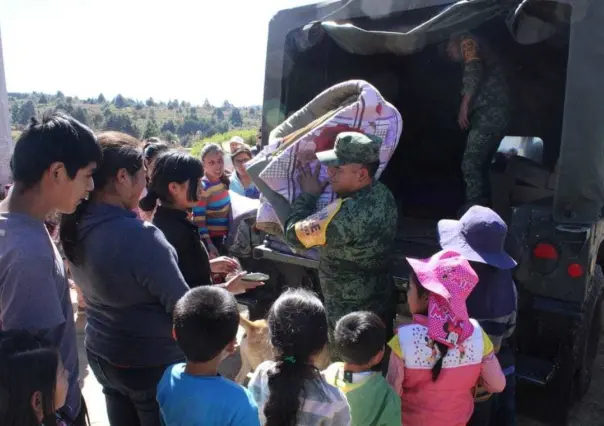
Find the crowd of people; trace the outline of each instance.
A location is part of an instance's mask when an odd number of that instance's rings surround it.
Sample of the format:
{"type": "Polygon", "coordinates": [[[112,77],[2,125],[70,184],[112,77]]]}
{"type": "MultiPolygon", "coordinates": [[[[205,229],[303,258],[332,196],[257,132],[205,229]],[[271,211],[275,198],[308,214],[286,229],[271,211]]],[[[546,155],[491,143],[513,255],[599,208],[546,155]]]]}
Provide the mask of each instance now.
{"type": "MultiPolygon", "coordinates": [[[[225,171],[225,152],[220,145],[206,144],[199,159],[156,140],[143,142],[120,132],[96,134],[70,116],[54,112],[28,126],[17,141],[11,161],[13,183],[0,208],[0,424],[8,426],[77,426],[89,423],[86,405],[80,389],[75,325],[70,293],[70,278],[82,293],[86,316],[85,343],[88,364],[103,389],[110,426],[244,425],[291,426],[402,425],[515,425],[513,336],[517,298],[511,271],[516,262],[503,250],[507,229],[500,217],[487,207],[473,206],[458,220],[442,220],[438,227],[442,250],[427,259],[408,259],[411,270],[407,294],[412,323],[397,326],[391,303],[394,289],[386,271],[393,235],[359,241],[354,232],[373,230],[372,226],[396,227],[397,216],[388,215],[392,193],[374,180],[380,140],[353,133],[338,136],[335,151],[318,157],[329,169],[330,181],[337,194],[362,200],[359,205],[377,216],[377,225],[353,223],[354,208],[342,201],[326,223],[322,243],[338,240],[320,261],[328,265],[320,270],[322,296],[303,289],[288,289],[273,303],[266,321],[275,357],[259,365],[245,388],[217,373],[221,362],[236,350],[240,313],[235,296],[263,284],[247,280],[238,260],[230,256],[226,242],[230,228],[232,196],[260,197],[244,165],[255,155],[240,139],[231,140],[230,153],[234,171],[225,171]],[[328,347],[332,363],[322,372],[318,360],[328,347]],[[47,219],[57,212],[62,216],[57,231],[47,219]],[[357,284],[368,288],[365,294],[355,294],[357,284]],[[362,255],[365,246],[374,256],[362,255]]],[[[312,211],[312,203],[325,184],[318,181],[318,174],[308,171],[301,178],[305,190],[286,225],[286,241],[305,248],[322,244],[300,224],[312,211]]]]}

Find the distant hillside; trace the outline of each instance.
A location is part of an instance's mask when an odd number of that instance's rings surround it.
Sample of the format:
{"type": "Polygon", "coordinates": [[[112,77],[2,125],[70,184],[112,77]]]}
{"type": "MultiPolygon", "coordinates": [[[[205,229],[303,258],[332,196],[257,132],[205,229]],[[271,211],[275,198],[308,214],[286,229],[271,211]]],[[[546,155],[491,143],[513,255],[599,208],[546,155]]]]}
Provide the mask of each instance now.
{"type": "Polygon", "coordinates": [[[123,131],[139,138],[159,137],[168,141],[175,141],[186,147],[191,146],[194,141],[239,129],[258,129],[261,121],[261,106],[235,107],[226,100],[222,106],[213,106],[207,101],[200,107],[185,101],[173,100],[166,102],[154,100],[150,98],[143,102],[119,95],[112,99],[107,99],[101,94],[96,98],[82,99],[66,96],[60,91],[53,95],[38,93],[9,93],[9,103],[12,119],[12,130],[18,132],[26,126],[31,116],[39,117],[48,109],[63,110],[95,130],[112,130],[123,131]]]}

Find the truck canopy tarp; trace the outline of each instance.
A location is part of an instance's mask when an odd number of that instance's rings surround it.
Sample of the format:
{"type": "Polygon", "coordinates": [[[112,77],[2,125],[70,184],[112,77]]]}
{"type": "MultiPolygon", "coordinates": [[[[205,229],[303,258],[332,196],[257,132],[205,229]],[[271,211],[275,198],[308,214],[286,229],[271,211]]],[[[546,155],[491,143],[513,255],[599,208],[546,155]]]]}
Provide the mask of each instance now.
{"type": "Polygon", "coordinates": [[[282,101],[282,80],[294,64],[287,49],[307,50],[326,37],[330,37],[343,49],[353,54],[368,55],[388,53],[400,55],[413,54],[429,44],[440,43],[455,33],[472,30],[494,17],[504,15],[511,36],[520,44],[537,44],[556,34],[560,27],[570,25],[570,35],[565,106],[558,172],[558,182],[554,205],[554,219],[563,222],[590,223],[600,218],[604,204],[604,82],[604,29],[604,2],[592,0],[463,0],[453,4],[445,0],[404,1],[376,0],[370,1],[351,0],[337,2],[331,1],[279,12],[270,23],[266,69],[263,131],[267,132],[280,123],[274,122],[275,110],[282,101]],[[400,18],[402,13],[432,7],[433,13],[421,21],[411,24],[400,18]]]}

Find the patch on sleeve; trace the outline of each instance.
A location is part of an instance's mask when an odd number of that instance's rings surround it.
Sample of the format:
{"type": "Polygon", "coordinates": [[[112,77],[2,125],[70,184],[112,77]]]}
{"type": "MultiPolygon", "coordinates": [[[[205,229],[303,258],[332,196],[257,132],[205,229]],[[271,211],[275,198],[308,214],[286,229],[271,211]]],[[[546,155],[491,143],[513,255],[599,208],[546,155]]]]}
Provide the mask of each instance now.
{"type": "Polygon", "coordinates": [[[466,63],[480,60],[478,53],[478,48],[477,44],[472,38],[467,38],[461,41],[461,50],[464,61],[466,63]]]}
{"type": "Polygon", "coordinates": [[[322,246],[326,244],[326,234],[328,226],[340,209],[343,202],[342,198],[337,200],[327,206],[323,209],[310,216],[305,219],[300,221],[295,224],[295,232],[298,239],[304,247],[309,248],[317,246],[322,246]]]}

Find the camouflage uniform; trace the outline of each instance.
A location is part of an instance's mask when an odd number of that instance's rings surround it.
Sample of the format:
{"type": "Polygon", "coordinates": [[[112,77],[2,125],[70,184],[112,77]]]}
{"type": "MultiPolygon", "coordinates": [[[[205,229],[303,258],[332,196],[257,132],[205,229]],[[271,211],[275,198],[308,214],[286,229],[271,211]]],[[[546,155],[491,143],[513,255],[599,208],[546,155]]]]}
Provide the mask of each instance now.
{"type": "MultiPolygon", "coordinates": [[[[319,280],[328,314],[329,324],[332,331],[339,318],[354,311],[368,310],[376,313],[391,323],[395,312],[394,284],[389,267],[397,226],[397,210],[394,198],[389,189],[380,182],[374,183],[354,193],[344,195],[325,209],[312,215],[316,207],[317,197],[304,193],[296,199],[286,225],[285,238],[290,245],[302,249],[317,247],[320,255],[319,270],[319,280]]],[[[372,139],[358,133],[346,132],[339,135],[334,150],[316,154],[322,164],[331,165],[379,161],[380,140],[372,139]]]]}
{"type": "Polygon", "coordinates": [[[489,167],[503,137],[509,120],[509,93],[504,73],[495,55],[479,44],[472,36],[467,35],[459,38],[459,46],[464,63],[462,96],[470,95],[472,98],[469,110],[470,130],[462,163],[462,170],[466,186],[466,201],[470,203],[483,202],[489,198],[490,192],[489,167]]]}

